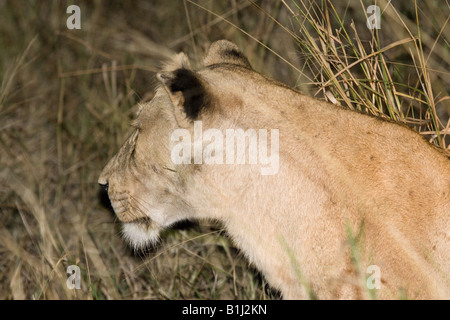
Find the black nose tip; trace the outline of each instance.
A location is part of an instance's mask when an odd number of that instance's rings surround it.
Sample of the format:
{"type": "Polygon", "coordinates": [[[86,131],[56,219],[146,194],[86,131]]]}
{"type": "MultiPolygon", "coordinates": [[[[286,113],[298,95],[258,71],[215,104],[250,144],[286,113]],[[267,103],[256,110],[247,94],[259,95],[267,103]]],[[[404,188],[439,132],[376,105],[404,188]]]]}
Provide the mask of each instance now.
{"type": "Polygon", "coordinates": [[[100,186],[107,192],[108,191],[109,183],[107,182],[104,184],[99,183],[100,186]]]}

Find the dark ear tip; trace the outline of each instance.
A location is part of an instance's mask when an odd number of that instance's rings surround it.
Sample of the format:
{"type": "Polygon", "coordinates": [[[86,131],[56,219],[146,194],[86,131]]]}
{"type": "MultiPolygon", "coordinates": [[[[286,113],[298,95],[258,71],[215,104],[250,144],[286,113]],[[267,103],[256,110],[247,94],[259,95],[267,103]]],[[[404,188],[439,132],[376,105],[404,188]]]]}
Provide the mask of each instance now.
{"type": "Polygon", "coordinates": [[[210,66],[216,64],[224,64],[224,63],[242,66],[251,69],[251,66],[248,60],[241,51],[239,47],[234,43],[227,40],[219,40],[212,43],[210,47],[206,56],[203,61],[205,66],[210,66]]]}
{"type": "Polygon", "coordinates": [[[194,120],[197,119],[201,111],[207,104],[207,94],[204,86],[199,78],[199,75],[195,72],[191,70],[183,68],[181,68],[171,72],[161,72],[156,75],[157,79],[163,84],[170,95],[172,95],[180,91],[184,98],[183,105],[184,111],[187,117],[194,120]]]}

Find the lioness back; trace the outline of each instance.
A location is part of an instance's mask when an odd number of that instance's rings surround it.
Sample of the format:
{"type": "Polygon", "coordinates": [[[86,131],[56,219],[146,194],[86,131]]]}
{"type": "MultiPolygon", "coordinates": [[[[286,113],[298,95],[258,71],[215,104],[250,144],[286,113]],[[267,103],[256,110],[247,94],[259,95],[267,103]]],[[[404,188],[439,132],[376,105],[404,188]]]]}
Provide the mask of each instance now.
{"type": "Polygon", "coordinates": [[[134,123],[136,130],[100,174],[99,183],[106,187],[115,213],[123,223],[125,236],[134,247],[142,247],[158,239],[160,230],[184,219],[215,219],[222,222],[236,244],[262,273],[273,287],[280,290],[284,298],[368,298],[373,296],[390,299],[405,297],[415,299],[450,298],[450,218],[450,162],[448,156],[408,128],[398,124],[348,110],[311,98],[257,73],[236,45],[223,40],[212,44],[201,69],[192,70],[186,57],[181,53],[157,77],[161,84],[152,101],[143,107],[134,123]]]}

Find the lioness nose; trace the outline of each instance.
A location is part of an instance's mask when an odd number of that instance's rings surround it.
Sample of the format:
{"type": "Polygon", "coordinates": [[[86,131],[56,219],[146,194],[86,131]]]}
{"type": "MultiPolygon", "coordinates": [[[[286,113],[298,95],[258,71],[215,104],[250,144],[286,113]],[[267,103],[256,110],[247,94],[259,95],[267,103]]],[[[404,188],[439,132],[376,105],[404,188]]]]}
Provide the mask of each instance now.
{"type": "Polygon", "coordinates": [[[107,180],[106,183],[100,183],[99,181],[99,185],[107,192],[108,190],[109,184],[107,180]]]}

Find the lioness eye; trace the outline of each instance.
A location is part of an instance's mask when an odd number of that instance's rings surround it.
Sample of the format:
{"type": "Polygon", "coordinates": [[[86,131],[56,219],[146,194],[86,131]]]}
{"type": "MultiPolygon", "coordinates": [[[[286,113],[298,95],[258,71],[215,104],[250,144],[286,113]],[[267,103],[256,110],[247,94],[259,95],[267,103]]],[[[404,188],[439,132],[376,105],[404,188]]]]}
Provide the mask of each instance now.
{"type": "Polygon", "coordinates": [[[131,124],[131,128],[132,127],[138,130],[138,132],[141,128],[140,123],[136,118],[135,120],[131,121],[130,126],[131,124]]]}
{"type": "Polygon", "coordinates": [[[138,106],[138,109],[136,113],[136,117],[138,117],[141,112],[143,108],[143,107],[140,103],[138,106]]]}
{"type": "Polygon", "coordinates": [[[136,145],[138,137],[138,135],[136,135],[133,143],[131,147],[132,147],[131,155],[130,155],[133,160],[135,159],[136,145]]]}

